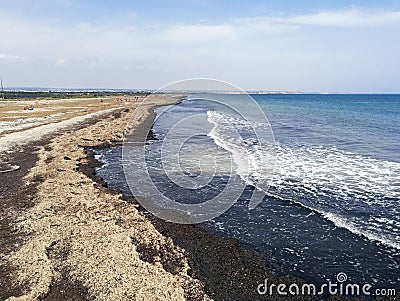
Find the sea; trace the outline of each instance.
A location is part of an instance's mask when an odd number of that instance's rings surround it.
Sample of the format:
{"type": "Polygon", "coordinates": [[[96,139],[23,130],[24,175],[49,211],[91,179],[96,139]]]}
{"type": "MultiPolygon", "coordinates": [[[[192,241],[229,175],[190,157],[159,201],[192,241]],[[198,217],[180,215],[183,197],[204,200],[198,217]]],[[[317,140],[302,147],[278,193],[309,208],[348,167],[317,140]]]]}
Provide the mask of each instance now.
{"type": "MultiPolygon", "coordinates": [[[[218,94],[196,94],[186,97],[180,104],[156,108],[157,117],[151,129],[157,140],[148,141],[145,146],[134,143],[96,150],[96,157],[105,164],[96,171],[109,185],[128,195],[142,193],[150,198],[156,193],[180,204],[189,204],[197,208],[194,213],[200,226],[218,236],[232,237],[238,240],[241,248],[250,249],[265,259],[265,265],[277,275],[291,275],[313,284],[325,283],[343,272],[352,283],[370,284],[375,287],[400,289],[400,95],[288,94],[256,94],[252,95],[218,94]],[[131,162],[133,157],[125,156],[126,149],[136,149],[137,156],[144,155],[144,163],[131,162]],[[207,208],[218,202],[218,197],[225,192],[221,206],[207,216],[207,208]],[[138,188],[146,186],[150,180],[157,191],[138,188]],[[143,165],[150,176],[144,179],[142,171],[136,174],[136,170],[143,170],[143,165]]],[[[158,206],[167,206],[165,202],[159,201],[158,206]]]]}

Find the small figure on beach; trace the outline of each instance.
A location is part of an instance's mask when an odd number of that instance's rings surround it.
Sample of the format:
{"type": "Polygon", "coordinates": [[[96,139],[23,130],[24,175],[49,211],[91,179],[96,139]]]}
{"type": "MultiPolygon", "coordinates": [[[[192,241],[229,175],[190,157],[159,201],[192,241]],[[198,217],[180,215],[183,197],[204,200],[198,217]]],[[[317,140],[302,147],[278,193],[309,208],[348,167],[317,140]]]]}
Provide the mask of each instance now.
{"type": "Polygon", "coordinates": [[[23,110],[32,110],[36,107],[33,105],[29,106],[25,106],[24,105],[23,110]]]}

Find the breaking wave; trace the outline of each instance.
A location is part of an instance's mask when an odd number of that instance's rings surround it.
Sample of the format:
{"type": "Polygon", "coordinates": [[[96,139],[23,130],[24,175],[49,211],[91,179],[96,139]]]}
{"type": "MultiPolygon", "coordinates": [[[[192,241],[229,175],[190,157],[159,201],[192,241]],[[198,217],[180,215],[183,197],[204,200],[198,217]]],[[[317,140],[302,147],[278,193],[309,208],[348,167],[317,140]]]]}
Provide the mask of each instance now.
{"type": "Polygon", "coordinates": [[[316,146],[294,145],[288,146],[272,145],[262,145],[262,140],[255,136],[253,129],[264,125],[251,123],[238,117],[220,113],[215,111],[207,111],[208,121],[214,125],[208,136],[212,138],[215,144],[229,152],[237,166],[236,172],[246,183],[255,187],[270,196],[290,201],[312,210],[333,223],[338,227],[345,228],[353,233],[396,249],[400,250],[400,212],[399,208],[400,192],[400,163],[384,160],[379,160],[340,150],[333,146],[316,146]]]}

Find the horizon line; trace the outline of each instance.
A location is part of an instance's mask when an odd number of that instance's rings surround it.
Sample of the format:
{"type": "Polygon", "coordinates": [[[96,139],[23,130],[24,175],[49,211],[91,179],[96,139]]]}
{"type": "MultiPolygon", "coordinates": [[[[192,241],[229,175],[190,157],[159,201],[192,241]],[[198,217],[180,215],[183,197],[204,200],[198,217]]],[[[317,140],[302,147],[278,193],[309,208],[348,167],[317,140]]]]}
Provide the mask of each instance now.
{"type": "Polygon", "coordinates": [[[17,86],[13,87],[4,87],[4,92],[48,92],[109,92],[119,92],[117,91],[125,92],[129,91],[142,92],[158,92],[156,91],[167,93],[216,93],[239,94],[247,93],[248,94],[314,94],[325,95],[332,94],[375,95],[400,95],[400,91],[398,92],[391,91],[389,92],[376,91],[372,92],[357,92],[351,91],[347,92],[321,91],[311,91],[289,90],[263,90],[261,89],[237,91],[229,90],[161,90],[145,88],[82,88],[50,87],[17,86]]]}

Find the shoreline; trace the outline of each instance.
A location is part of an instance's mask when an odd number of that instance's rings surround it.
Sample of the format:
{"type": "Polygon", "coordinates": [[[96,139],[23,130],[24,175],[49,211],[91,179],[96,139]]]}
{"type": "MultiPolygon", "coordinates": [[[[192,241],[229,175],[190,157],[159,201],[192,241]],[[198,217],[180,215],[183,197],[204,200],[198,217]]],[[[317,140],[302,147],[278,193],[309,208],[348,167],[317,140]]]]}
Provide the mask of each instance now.
{"type": "MultiPolygon", "coordinates": [[[[240,249],[236,239],[217,237],[196,225],[181,225],[165,222],[147,214],[135,201],[110,188],[93,173],[98,162],[85,148],[110,146],[113,141],[122,141],[124,130],[134,108],[133,104],[128,111],[124,110],[78,124],[22,147],[20,152],[10,156],[14,162],[24,162],[19,170],[0,175],[5,187],[1,192],[5,199],[2,204],[1,231],[0,299],[17,300],[117,300],[264,300],[287,300],[282,296],[259,296],[255,288],[267,278],[280,283],[300,282],[289,276],[276,277],[266,269],[263,261],[253,251],[240,249]]],[[[137,130],[143,122],[150,122],[155,116],[154,108],[157,104],[151,103],[149,109],[143,111],[133,130],[137,130]]],[[[295,296],[290,300],[305,300],[300,296],[295,296]]],[[[308,300],[319,300],[310,295],[308,300]]]]}
{"type": "MultiPolygon", "coordinates": [[[[134,196],[124,196],[120,190],[109,187],[108,183],[95,173],[95,169],[103,164],[94,157],[94,151],[90,149],[87,153],[88,164],[82,168],[82,172],[112,193],[120,194],[125,202],[137,206],[137,210],[143,213],[148,221],[165,237],[172,239],[173,243],[185,251],[185,255],[189,260],[189,264],[191,271],[190,275],[196,279],[200,280],[203,286],[203,293],[214,300],[286,300],[286,298],[260,296],[257,292],[257,285],[267,278],[280,283],[300,283],[298,279],[291,276],[275,276],[266,269],[264,259],[252,250],[240,248],[238,239],[218,236],[197,224],[178,224],[165,221],[151,214],[136,201],[134,196]]],[[[147,245],[141,249],[145,252],[151,252],[147,255],[144,255],[149,262],[154,262],[153,253],[160,251],[152,250],[147,245]]],[[[143,123],[153,124],[156,114],[153,107],[143,123]]],[[[154,139],[152,125],[149,134],[145,139],[146,141],[154,139]]],[[[198,296],[186,296],[187,300],[204,300],[198,296]]],[[[142,141],[145,136],[141,131],[138,135],[138,141],[142,141]]],[[[114,147],[113,145],[100,145],[95,148],[114,147]]],[[[294,296],[290,300],[302,300],[301,297],[294,296]]],[[[309,300],[317,300],[310,296],[309,300]]],[[[143,244],[138,241],[139,245],[143,244]]],[[[179,104],[181,101],[174,104],[179,104]]]]}

